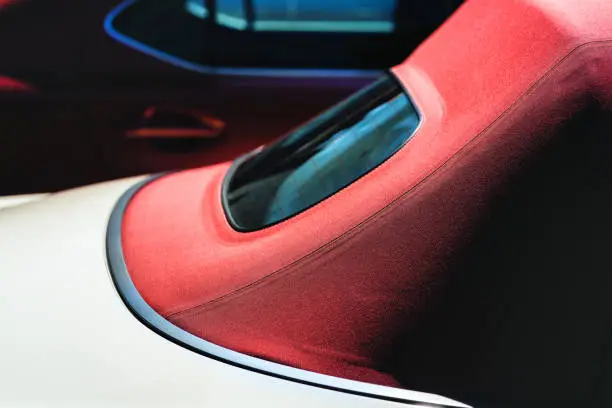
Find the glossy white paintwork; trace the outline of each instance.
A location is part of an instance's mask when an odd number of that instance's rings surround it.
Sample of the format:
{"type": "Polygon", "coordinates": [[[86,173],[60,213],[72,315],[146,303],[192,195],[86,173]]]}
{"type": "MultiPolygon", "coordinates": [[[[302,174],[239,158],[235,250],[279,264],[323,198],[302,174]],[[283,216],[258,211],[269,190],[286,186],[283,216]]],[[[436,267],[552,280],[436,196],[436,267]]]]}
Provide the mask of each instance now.
{"type": "MultiPolygon", "coordinates": [[[[244,407],[281,408],[296,407],[337,408],[341,407],[362,408],[408,407],[408,405],[327,390],[255,373],[201,356],[166,340],[143,325],[129,312],[117,293],[108,271],[105,254],[105,232],[111,209],[120,195],[140,179],[133,178],[68,191],[0,211],[0,407],[103,408],[201,408],[244,407]]],[[[426,403],[441,403],[463,406],[447,399],[428,394],[415,393],[414,397],[426,403]]]]}
{"type": "Polygon", "coordinates": [[[24,204],[41,199],[47,196],[49,194],[28,194],[24,195],[0,196],[0,210],[24,204]]]}

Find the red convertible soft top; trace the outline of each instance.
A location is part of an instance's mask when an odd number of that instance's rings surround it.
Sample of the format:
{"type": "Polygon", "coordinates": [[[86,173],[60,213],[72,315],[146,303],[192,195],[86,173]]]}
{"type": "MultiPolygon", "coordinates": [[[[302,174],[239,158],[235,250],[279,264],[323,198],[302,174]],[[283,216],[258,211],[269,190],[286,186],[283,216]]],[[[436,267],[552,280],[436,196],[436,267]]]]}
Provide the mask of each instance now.
{"type": "Polygon", "coordinates": [[[150,306],[172,323],[200,337],[233,350],[317,372],[389,385],[398,385],[389,367],[416,317],[422,312],[451,273],[447,262],[465,245],[471,232],[482,221],[490,202],[520,168],[552,141],[570,119],[593,104],[608,110],[612,99],[612,2],[605,0],[473,0],[466,3],[405,62],[393,70],[420,111],[422,123],[412,139],[390,159],[333,196],[287,220],[255,232],[238,232],[229,225],[221,201],[222,182],[230,165],[226,164],[167,175],[144,186],[133,198],[126,211],[123,224],[123,248],[128,271],[138,291],[150,306]]]}

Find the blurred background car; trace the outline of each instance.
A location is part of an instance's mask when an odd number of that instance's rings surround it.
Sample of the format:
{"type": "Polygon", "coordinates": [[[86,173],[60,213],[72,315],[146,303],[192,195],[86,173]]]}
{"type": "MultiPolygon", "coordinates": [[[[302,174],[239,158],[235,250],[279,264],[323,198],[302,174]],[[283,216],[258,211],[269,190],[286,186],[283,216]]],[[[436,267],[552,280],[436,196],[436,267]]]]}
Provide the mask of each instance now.
{"type": "Polygon", "coordinates": [[[225,1],[147,0],[121,2],[117,0],[1,0],[0,11],[0,132],[3,136],[0,151],[0,195],[46,192],[142,173],[197,166],[228,160],[276,138],[372,81],[384,69],[403,59],[454,10],[458,0],[360,2],[357,8],[350,2],[260,0],[249,2],[225,1]],[[163,127],[180,130],[174,134],[165,132],[168,139],[188,135],[208,135],[201,141],[149,142],[144,132],[134,139],[134,129],[142,125],[151,110],[168,109],[180,112],[176,124],[166,115],[163,127]],[[192,113],[225,123],[223,130],[211,138],[208,132],[194,132],[184,124],[193,120],[192,113]]]}

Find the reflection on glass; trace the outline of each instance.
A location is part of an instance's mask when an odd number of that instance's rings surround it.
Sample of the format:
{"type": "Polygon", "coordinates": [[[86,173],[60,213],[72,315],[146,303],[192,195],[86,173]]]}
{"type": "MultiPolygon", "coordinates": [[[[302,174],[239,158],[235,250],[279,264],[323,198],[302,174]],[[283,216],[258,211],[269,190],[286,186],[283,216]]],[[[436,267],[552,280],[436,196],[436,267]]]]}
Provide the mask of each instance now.
{"type": "Polygon", "coordinates": [[[185,8],[188,12],[197,17],[204,19],[208,17],[209,13],[205,5],[205,0],[188,0],[185,4],[185,8]]]}
{"type": "MultiPolygon", "coordinates": [[[[253,29],[257,31],[305,31],[328,32],[374,32],[385,33],[394,31],[394,16],[397,0],[249,0],[252,5],[254,13],[253,29]]],[[[248,23],[244,7],[246,2],[242,0],[217,0],[218,15],[216,17],[217,22],[228,27],[240,30],[246,29],[248,23]]],[[[186,10],[201,18],[205,18],[208,14],[203,0],[186,0],[186,10]]]]}
{"type": "Polygon", "coordinates": [[[216,20],[219,24],[239,30],[245,30],[248,24],[245,13],[244,6],[244,0],[217,0],[217,13],[216,20]]]}
{"type": "Polygon", "coordinates": [[[408,97],[394,78],[387,76],[316,118],[278,142],[258,153],[238,166],[228,182],[224,197],[228,216],[239,230],[256,230],[288,218],[316,204],[350,184],[386,160],[410,139],[420,122],[419,115],[408,97]]]}

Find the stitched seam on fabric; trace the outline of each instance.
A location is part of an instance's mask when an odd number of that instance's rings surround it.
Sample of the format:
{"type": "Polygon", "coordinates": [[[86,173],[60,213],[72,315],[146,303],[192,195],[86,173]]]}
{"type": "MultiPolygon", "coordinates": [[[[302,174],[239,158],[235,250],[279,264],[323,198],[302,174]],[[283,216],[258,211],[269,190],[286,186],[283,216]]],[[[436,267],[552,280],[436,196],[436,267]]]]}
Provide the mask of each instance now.
{"type": "Polygon", "coordinates": [[[318,256],[326,253],[330,250],[334,249],[347,242],[357,233],[373,225],[390,213],[402,202],[420,190],[427,181],[443,171],[448,169],[460,158],[476,146],[481,140],[485,138],[498,123],[514,111],[529,97],[538,89],[545,84],[557,70],[573,56],[584,49],[594,46],[606,46],[612,44],[612,39],[606,39],[587,42],[577,46],[560,59],[525,91],[507,108],[502,112],[488,125],[448,158],[439,166],[425,176],[413,186],[399,195],[399,196],[369,217],[349,229],[337,237],[327,242],[316,249],[289,264],[270,273],[250,283],[209,301],[169,314],[167,318],[187,315],[191,313],[234,297],[238,296],[263,283],[306,262],[311,262],[316,260],[318,256]]]}

